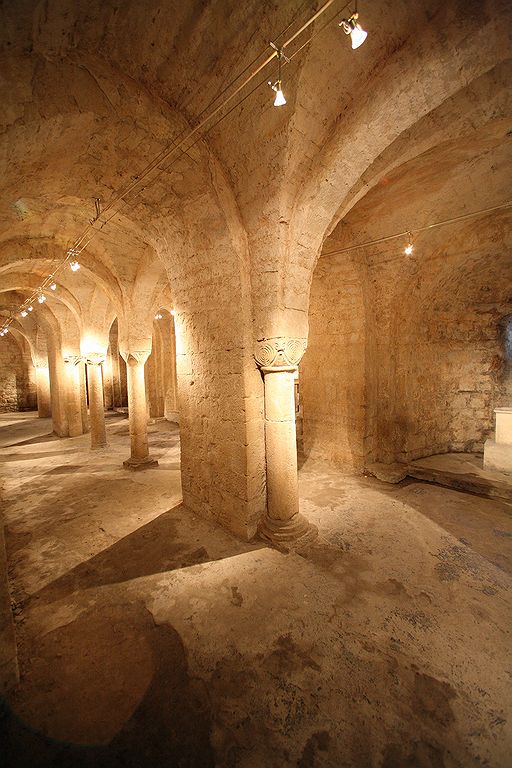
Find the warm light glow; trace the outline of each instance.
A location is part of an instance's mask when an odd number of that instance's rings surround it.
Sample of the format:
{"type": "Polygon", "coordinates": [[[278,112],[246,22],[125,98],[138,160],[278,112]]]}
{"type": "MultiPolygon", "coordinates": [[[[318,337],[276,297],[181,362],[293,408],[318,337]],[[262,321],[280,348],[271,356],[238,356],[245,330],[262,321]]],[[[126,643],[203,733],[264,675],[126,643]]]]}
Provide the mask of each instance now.
{"type": "Polygon", "coordinates": [[[362,29],[360,25],[356,23],[350,34],[352,43],[352,49],[357,49],[365,40],[367,36],[367,32],[362,29]]]}
{"type": "Polygon", "coordinates": [[[414,247],[412,243],[410,243],[405,247],[404,251],[405,255],[410,255],[413,253],[414,247]]]}
{"type": "Polygon", "coordinates": [[[33,310],[33,308],[31,304],[27,309],[28,312],[32,312],[33,310]]]}
{"type": "Polygon", "coordinates": [[[279,86],[276,91],[276,94],[274,102],[274,106],[279,107],[287,104],[285,97],[281,88],[281,84],[279,82],[279,86]]]}
{"type": "Polygon", "coordinates": [[[155,314],[155,318],[153,319],[158,320],[162,319],[163,315],[162,314],[158,312],[159,313],[155,314]]]}
{"type": "Polygon", "coordinates": [[[171,310],[170,314],[174,317],[176,313],[175,314],[175,310],[171,310]]]}
{"type": "Polygon", "coordinates": [[[80,268],[80,263],[77,261],[71,261],[70,263],[70,267],[73,272],[75,272],[79,270],[80,268]]]}
{"type": "Polygon", "coordinates": [[[27,310],[23,309],[20,314],[21,314],[21,317],[26,317],[28,314],[27,310]]]}
{"type": "Polygon", "coordinates": [[[54,282],[50,284],[50,290],[55,291],[57,288],[57,286],[55,282],[54,282]]]}
{"type": "Polygon", "coordinates": [[[80,353],[82,357],[86,357],[90,354],[101,354],[106,357],[108,343],[100,338],[102,337],[91,334],[86,334],[80,341],[80,353]]]}
{"type": "Polygon", "coordinates": [[[44,294],[40,294],[38,297],[38,301],[41,305],[42,304],[46,301],[46,297],[44,294]]]}

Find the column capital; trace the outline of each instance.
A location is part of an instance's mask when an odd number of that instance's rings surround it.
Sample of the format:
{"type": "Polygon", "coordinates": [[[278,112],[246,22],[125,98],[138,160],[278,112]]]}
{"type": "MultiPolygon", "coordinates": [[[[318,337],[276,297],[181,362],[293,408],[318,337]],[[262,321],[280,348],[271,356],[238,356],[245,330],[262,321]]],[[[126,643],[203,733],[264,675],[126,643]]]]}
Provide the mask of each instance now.
{"type": "Polygon", "coordinates": [[[127,365],[145,364],[147,360],[151,353],[151,350],[137,350],[133,351],[132,350],[128,351],[120,351],[120,353],[127,365]]]}
{"type": "Polygon", "coordinates": [[[307,340],[303,338],[278,337],[276,338],[262,340],[257,342],[255,347],[254,356],[258,365],[264,373],[281,370],[295,371],[307,347],[307,340]]]}
{"type": "Polygon", "coordinates": [[[82,359],[83,358],[79,355],[65,355],[64,358],[64,362],[70,364],[75,365],[79,364],[82,359]]]}
{"type": "Polygon", "coordinates": [[[99,352],[93,352],[85,355],[84,358],[88,366],[98,366],[105,362],[106,357],[105,353],[99,352]]]}

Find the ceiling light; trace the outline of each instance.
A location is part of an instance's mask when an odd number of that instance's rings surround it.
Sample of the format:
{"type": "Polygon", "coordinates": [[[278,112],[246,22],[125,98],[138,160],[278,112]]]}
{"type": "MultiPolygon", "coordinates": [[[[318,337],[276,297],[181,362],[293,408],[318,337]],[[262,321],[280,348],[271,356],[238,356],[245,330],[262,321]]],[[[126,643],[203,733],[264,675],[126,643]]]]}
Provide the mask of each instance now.
{"type": "Polygon", "coordinates": [[[360,47],[367,37],[367,33],[358,22],[359,15],[358,16],[357,8],[354,13],[350,16],[348,20],[344,19],[338,24],[341,26],[346,34],[351,36],[352,50],[360,47]]]}
{"type": "Polygon", "coordinates": [[[175,314],[175,310],[171,310],[170,314],[174,317],[176,313],[175,314]]]}
{"type": "Polygon", "coordinates": [[[57,284],[54,282],[52,282],[49,286],[50,290],[55,291],[57,288],[57,284]]]}
{"type": "Polygon", "coordinates": [[[44,294],[40,294],[38,297],[38,301],[41,305],[42,304],[46,301],[46,297],[44,294]]]}
{"type": "Polygon", "coordinates": [[[163,315],[161,313],[157,313],[156,315],[155,313],[155,318],[153,319],[158,320],[159,320],[163,318],[163,315]]]}
{"type": "Polygon", "coordinates": [[[28,315],[28,311],[24,309],[20,312],[21,317],[26,317],[28,315]]]}
{"type": "Polygon", "coordinates": [[[80,263],[77,261],[70,261],[70,267],[73,272],[75,272],[79,270],[80,268],[80,263]]]}
{"type": "Polygon", "coordinates": [[[281,87],[281,80],[276,83],[277,87],[278,88],[274,87],[276,94],[273,105],[277,107],[281,106],[286,105],[287,102],[281,87]]]}
{"type": "Polygon", "coordinates": [[[412,235],[409,231],[408,236],[408,242],[404,249],[404,254],[408,256],[412,255],[414,249],[413,238],[412,240],[412,235]]]}
{"type": "Polygon", "coordinates": [[[27,309],[28,312],[32,312],[33,310],[33,308],[31,304],[27,309]]]}
{"type": "Polygon", "coordinates": [[[276,107],[283,106],[287,104],[282,88],[282,80],[281,76],[282,62],[283,58],[287,63],[290,60],[284,55],[283,50],[278,48],[274,43],[270,43],[271,47],[276,51],[278,60],[278,78],[276,82],[269,81],[268,83],[276,94],[273,104],[276,107]]]}

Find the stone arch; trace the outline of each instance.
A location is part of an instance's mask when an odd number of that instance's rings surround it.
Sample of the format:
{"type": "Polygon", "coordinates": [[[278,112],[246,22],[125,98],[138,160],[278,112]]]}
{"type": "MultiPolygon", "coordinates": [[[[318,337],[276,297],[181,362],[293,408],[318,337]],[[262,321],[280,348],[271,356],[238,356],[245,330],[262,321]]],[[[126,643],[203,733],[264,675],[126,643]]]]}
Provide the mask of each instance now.
{"type": "MultiPolygon", "coordinates": [[[[286,315],[293,334],[307,336],[306,310],[313,270],[326,235],[334,229],[342,212],[346,212],[361,193],[357,183],[384,152],[401,137],[405,138],[416,123],[426,119],[451,98],[474,82],[498,69],[499,73],[491,76],[503,79],[501,68],[508,66],[510,55],[502,36],[503,19],[491,13],[480,27],[471,19],[461,19],[460,25],[441,27],[430,25],[420,31],[421,42],[429,48],[428,68],[413,54],[419,41],[417,36],[397,52],[360,94],[357,106],[339,125],[314,160],[308,181],[297,196],[290,228],[289,245],[283,271],[281,306],[286,307],[286,315]],[[457,62],[446,56],[453,43],[459,51],[457,62]],[[445,32],[453,37],[452,42],[447,48],[445,32]],[[437,69],[444,74],[437,79],[432,73],[437,69]],[[400,78],[392,75],[399,67],[401,71],[400,78]],[[484,35],[488,35],[485,44],[481,41],[484,35]],[[422,97],[410,98],[416,92],[422,97]]],[[[363,190],[367,191],[367,178],[363,190]]]]}

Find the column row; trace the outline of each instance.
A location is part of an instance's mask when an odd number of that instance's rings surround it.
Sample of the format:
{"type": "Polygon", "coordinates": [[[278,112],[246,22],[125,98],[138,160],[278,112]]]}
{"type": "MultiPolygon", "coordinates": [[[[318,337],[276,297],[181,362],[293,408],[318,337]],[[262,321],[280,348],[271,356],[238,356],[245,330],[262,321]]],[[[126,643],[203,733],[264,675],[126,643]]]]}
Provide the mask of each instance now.
{"type": "MultiPolygon", "coordinates": [[[[107,448],[107,436],[105,418],[103,370],[106,355],[95,352],[84,356],[66,356],[62,370],[55,366],[36,365],[36,374],[38,414],[41,418],[52,417],[54,430],[58,435],[74,437],[90,431],[91,449],[95,450],[107,448]]],[[[122,353],[127,369],[128,410],[130,435],[130,456],[124,463],[125,469],[138,470],[157,466],[158,462],[150,457],[147,428],[147,405],[145,381],[145,364],[150,354],[149,350],[122,353]]]]}

